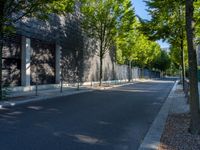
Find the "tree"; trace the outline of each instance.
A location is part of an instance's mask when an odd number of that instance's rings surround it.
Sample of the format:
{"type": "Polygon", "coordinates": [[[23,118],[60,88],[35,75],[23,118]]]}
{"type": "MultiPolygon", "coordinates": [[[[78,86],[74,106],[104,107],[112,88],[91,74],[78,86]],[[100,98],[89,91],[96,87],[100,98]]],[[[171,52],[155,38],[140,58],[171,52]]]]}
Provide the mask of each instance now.
{"type": "Polygon", "coordinates": [[[117,57],[118,63],[122,64],[126,64],[128,62],[132,62],[132,64],[138,66],[142,68],[147,68],[151,69],[154,60],[160,53],[160,47],[156,42],[148,40],[148,37],[143,34],[143,33],[139,31],[140,22],[138,20],[134,20],[136,21],[133,23],[134,30],[129,31],[126,37],[124,38],[118,37],[117,40],[117,57]]]}
{"type": "Polygon", "coordinates": [[[133,16],[131,1],[129,0],[84,0],[86,1],[82,3],[81,7],[81,11],[83,15],[82,26],[87,36],[88,36],[94,39],[98,42],[99,46],[98,51],[98,55],[100,59],[100,63],[99,80],[100,82],[99,84],[101,87],[103,75],[103,59],[106,53],[114,46],[116,41],[116,37],[122,33],[117,31],[123,30],[124,32],[128,32],[130,28],[131,23],[133,20],[132,16],[133,16]]]}
{"type": "Polygon", "coordinates": [[[137,26],[140,24],[135,20],[132,25],[133,29],[128,32],[129,33],[122,31],[124,30],[119,31],[121,32],[121,34],[117,36],[116,41],[116,46],[117,62],[120,64],[124,64],[128,61],[132,61],[135,53],[134,52],[134,47],[137,41],[137,36],[139,36],[139,31],[138,33],[137,26]]]}
{"type": "MultiPolygon", "coordinates": [[[[195,29],[195,33],[196,37],[200,37],[200,25],[199,27],[200,23],[200,10],[199,12],[200,5],[200,1],[198,0],[196,0],[194,3],[194,17],[193,15],[195,22],[195,27],[194,25],[195,29]]],[[[200,43],[200,39],[198,39],[198,43],[200,43]]]]}
{"type": "Polygon", "coordinates": [[[162,50],[160,54],[156,59],[153,66],[155,69],[159,69],[160,71],[164,72],[171,67],[170,66],[171,63],[169,55],[163,50],[162,50]]]}
{"type": "Polygon", "coordinates": [[[54,13],[68,12],[73,10],[73,5],[74,7],[75,0],[0,0],[0,83],[1,81],[0,90],[0,99],[2,99],[2,55],[3,41],[5,34],[9,34],[12,28],[13,30],[14,28],[14,24],[20,20],[25,17],[32,17],[34,16],[41,19],[47,19],[49,14],[54,13]]]}
{"type": "Polygon", "coordinates": [[[190,97],[189,95],[190,105],[191,120],[190,127],[190,132],[193,134],[200,134],[200,117],[199,98],[198,87],[197,68],[197,62],[196,51],[194,48],[194,32],[193,34],[194,28],[194,4],[193,6],[194,1],[192,0],[187,0],[185,1],[186,7],[186,24],[187,40],[188,50],[189,74],[189,78],[190,84],[189,82],[190,88],[190,97]]]}
{"type": "MultiPolygon", "coordinates": [[[[175,67],[172,69],[176,70],[180,70],[181,63],[180,63],[182,60],[182,58],[179,47],[175,44],[171,44],[169,49],[170,51],[169,53],[172,65],[173,66],[175,67]]],[[[185,62],[184,60],[184,65],[187,71],[188,67],[188,61],[187,46],[187,42],[188,41],[184,40],[184,58],[185,62]]]]}
{"type": "Polygon", "coordinates": [[[134,8],[131,8],[130,6],[130,10],[128,12],[129,14],[121,20],[121,26],[118,30],[117,36],[116,39],[116,48],[117,60],[120,60],[117,62],[123,63],[124,65],[124,63],[128,64],[128,80],[130,83],[131,79],[131,73],[132,55],[132,48],[135,43],[136,32],[137,24],[137,19],[135,15],[134,8]],[[121,57],[120,55],[121,53],[121,57]]]}
{"type": "MultiPolygon", "coordinates": [[[[148,1],[145,1],[148,7],[148,11],[151,16],[151,20],[150,21],[141,19],[143,25],[142,28],[143,32],[149,36],[150,38],[155,40],[162,39],[167,40],[171,45],[176,46],[178,51],[179,51],[181,58],[180,65],[181,63],[183,81],[185,80],[185,76],[184,55],[184,42],[186,38],[185,27],[185,20],[184,11],[185,7],[184,2],[183,0],[166,0],[162,1],[158,0],[152,0],[148,1]]],[[[183,83],[183,87],[185,87],[184,82],[183,83]]]]}

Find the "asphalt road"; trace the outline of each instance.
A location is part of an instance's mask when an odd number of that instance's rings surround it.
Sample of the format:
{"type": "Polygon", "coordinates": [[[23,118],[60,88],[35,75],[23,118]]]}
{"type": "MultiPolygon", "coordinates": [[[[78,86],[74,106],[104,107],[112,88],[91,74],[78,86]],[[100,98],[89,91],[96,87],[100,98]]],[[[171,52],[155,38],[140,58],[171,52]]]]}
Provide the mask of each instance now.
{"type": "Polygon", "coordinates": [[[164,102],[174,82],[170,81],[156,81],[154,82],[139,83],[103,91],[96,91],[63,97],[46,101],[31,103],[6,110],[0,110],[0,150],[136,150],[139,146],[141,142],[164,102]]]}

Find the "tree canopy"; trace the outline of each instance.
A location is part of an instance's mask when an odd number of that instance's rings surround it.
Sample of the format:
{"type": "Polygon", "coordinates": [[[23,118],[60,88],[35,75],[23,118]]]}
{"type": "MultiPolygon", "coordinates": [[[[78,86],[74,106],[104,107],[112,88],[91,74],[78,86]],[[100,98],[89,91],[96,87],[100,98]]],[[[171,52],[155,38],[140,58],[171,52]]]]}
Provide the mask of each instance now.
{"type": "MultiPolygon", "coordinates": [[[[200,25],[199,27],[200,23],[200,10],[199,12],[200,5],[200,1],[198,0],[194,2],[194,16],[193,17],[195,21],[195,27],[194,25],[195,29],[195,34],[194,32],[195,36],[196,37],[200,37],[200,25]]],[[[200,43],[200,41],[198,38],[198,43],[200,43]]]]}
{"type": "MultiPolygon", "coordinates": [[[[152,19],[148,20],[144,20],[140,19],[142,23],[142,25],[141,29],[145,35],[149,36],[150,39],[156,40],[161,39],[168,42],[173,48],[173,50],[177,50],[180,56],[179,62],[175,61],[181,66],[182,72],[182,78],[183,82],[185,79],[185,64],[187,64],[187,59],[185,60],[187,52],[186,42],[186,37],[185,24],[186,26],[185,19],[185,4],[184,0],[162,0],[164,1],[156,0],[147,0],[149,1],[145,1],[147,5],[148,9],[148,12],[152,19]]],[[[185,88],[184,81],[183,83],[184,88],[185,88]]]]}
{"type": "MultiPolygon", "coordinates": [[[[2,66],[2,56],[3,40],[5,33],[10,35],[10,31],[13,31],[14,24],[20,20],[25,17],[36,17],[42,19],[47,19],[49,14],[53,13],[57,13],[58,14],[72,11],[74,8],[75,0],[0,0],[0,66],[2,66]]],[[[3,90],[2,85],[2,67],[0,67],[0,99],[2,99],[2,94],[3,90]]]]}
{"type": "Polygon", "coordinates": [[[6,31],[15,23],[24,17],[32,17],[34,16],[41,19],[45,19],[49,17],[47,16],[52,13],[56,13],[69,12],[73,10],[75,2],[75,0],[16,0],[1,0],[0,3],[0,27],[2,27],[4,31],[6,31]]]}
{"type": "Polygon", "coordinates": [[[131,61],[133,65],[144,68],[148,68],[151,69],[153,68],[153,63],[159,55],[161,50],[159,44],[154,41],[149,40],[149,38],[140,31],[139,28],[141,26],[139,21],[136,18],[133,24],[132,23],[133,29],[134,30],[130,30],[125,37],[121,36],[118,36],[117,39],[117,59],[118,63],[122,64],[126,64],[127,61],[131,61]]]}
{"type": "Polygon", "coordinates": [[[130,0],[86,0],[82,3],[81,7],[81,11],[83,15],[82,26],[87,36],[88,36],[95,39],[99,43],[99,47],[97,50],[97,55],[99,56],[100,60],[99,80],[101,86],[102,78],[102,71],[103,61],[102,61],[105,55],[111,48],[115,46],[116,40],[118,36],[121,36],[126,37],[128,33],[132,28],[132,22],[134,21],[134,17],[135,17],[131,2],[130,0]]]}
{"type": "Polygon", "coordinates": [[[162,50],[160,54],[156,59],[154,62],[154,68],[161,70],[163,72],[170,68],[171,61],[169,56],[167,52],[163,50],[162,50]]]}

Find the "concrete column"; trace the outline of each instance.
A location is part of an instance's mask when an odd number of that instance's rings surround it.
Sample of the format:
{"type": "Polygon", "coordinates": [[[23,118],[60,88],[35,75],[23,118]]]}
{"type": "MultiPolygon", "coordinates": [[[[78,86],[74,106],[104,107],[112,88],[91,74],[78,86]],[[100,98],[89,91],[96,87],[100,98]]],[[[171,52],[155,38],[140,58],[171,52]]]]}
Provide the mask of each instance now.
{"type": "Polygon", "coordinates": [[[56,83],[59,84],[61,80],[61,49],[60,45],[56,44],[56,69],[55,67],[56,71],[56,83]]]}
{"type": "Polygon", "coordinates": [[[30,86],[30,62],[31,50],[30,39],[23,36],[22,37],[22,57],[21,61],[22,59],[21,68],[21,85],[24,86],[30,86]]]}

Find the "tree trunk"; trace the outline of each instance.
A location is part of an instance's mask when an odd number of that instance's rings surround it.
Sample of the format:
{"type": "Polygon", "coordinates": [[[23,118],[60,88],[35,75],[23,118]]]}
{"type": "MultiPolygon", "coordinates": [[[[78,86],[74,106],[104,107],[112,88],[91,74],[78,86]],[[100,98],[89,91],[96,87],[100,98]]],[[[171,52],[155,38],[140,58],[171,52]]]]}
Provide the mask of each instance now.
{"type": "Polygon", "coordinates": [[[100,70],[99,74],[100,72],[99,77],[99,86],[103,85],[102,84],[103,70],[103,44],[101,41],[100,46],[100,70]]]}
{"type": "Polygon", "coordinates": [[[112,61],[112,80],[116,80],[115,69],[115,63],[116,62],[112,61]]]}
{"type": "MultiPolygon", "coordinates": [[[[181,62],[180,65],[181,63],[182,73],[182,79],[183,91],[185,91],[185,70],[184,55],[184,33],[182,25],[181,26],[180,28],[179,26],[180,38],[179,36],[180,40],[180,51],[181,55],[180,53],[181,58],[181,62]]],[[[182,22],[183,18],[184,15],[182,9],[183,11],[183,8],[180,2],[179,7],[179,21],[182,22]]]]}
{"type": "Polygon", "coordinates": [[[130,82],[132,77],[131,68],[131,60],[129,60],[128,65],[128,82],[130,82]]]}
{"type": "Polygon", "coordinates": [[[185,90],[185,71],[184,58],[184,50],[183,41],[183,37],[181,37],[180,40],[181,44],[180,42],[181,54],[181,61],[182,75],[182,81],[183,89],[185,92],[184,88],[185,90]]]}
{"type": "Polygon", "coordinates": [[[0,100],[2,100],[3,96],[3,90],[2,77],[3,79],[2,74],[2,56],[3,42],[3,32],[2,28],[3,28],[1,24],[0,26],[0,100]]]}
{"type": "Polygon", "coordinates": [[[102,80],[103,68],[102,70],[103,64],[103,59],[100,55],[100,71],[99,82],[99,86],[103,85],[102,84],[102,80]]]}
{"type": "Polygon", "coordinates": [[[3,42],[3,36],[4,38],[3,29],[4,20],[3,22],[4,14],[4,7],[5,3],[4,1],[0,1],[0,100],[2,100],[3,96],[3,92],[2,77],[2,56],[3,42]]]}
{"type": "Polygon", "coordinates": [[[188,52],[189,72],[190,98],[189,96],[190,106],[191,120],[190,125],[190,129],[189,129],[192,134],[199,134],[200,132],[200,121],[199,102],[199,96],[198,89],[197,70],[197,63],[196,50],[194,49],[193,32],[194,27],[193,26],[193,10],[194,12],[193,0],[186,0],[186,24],[187,38],[188,52]]]}

